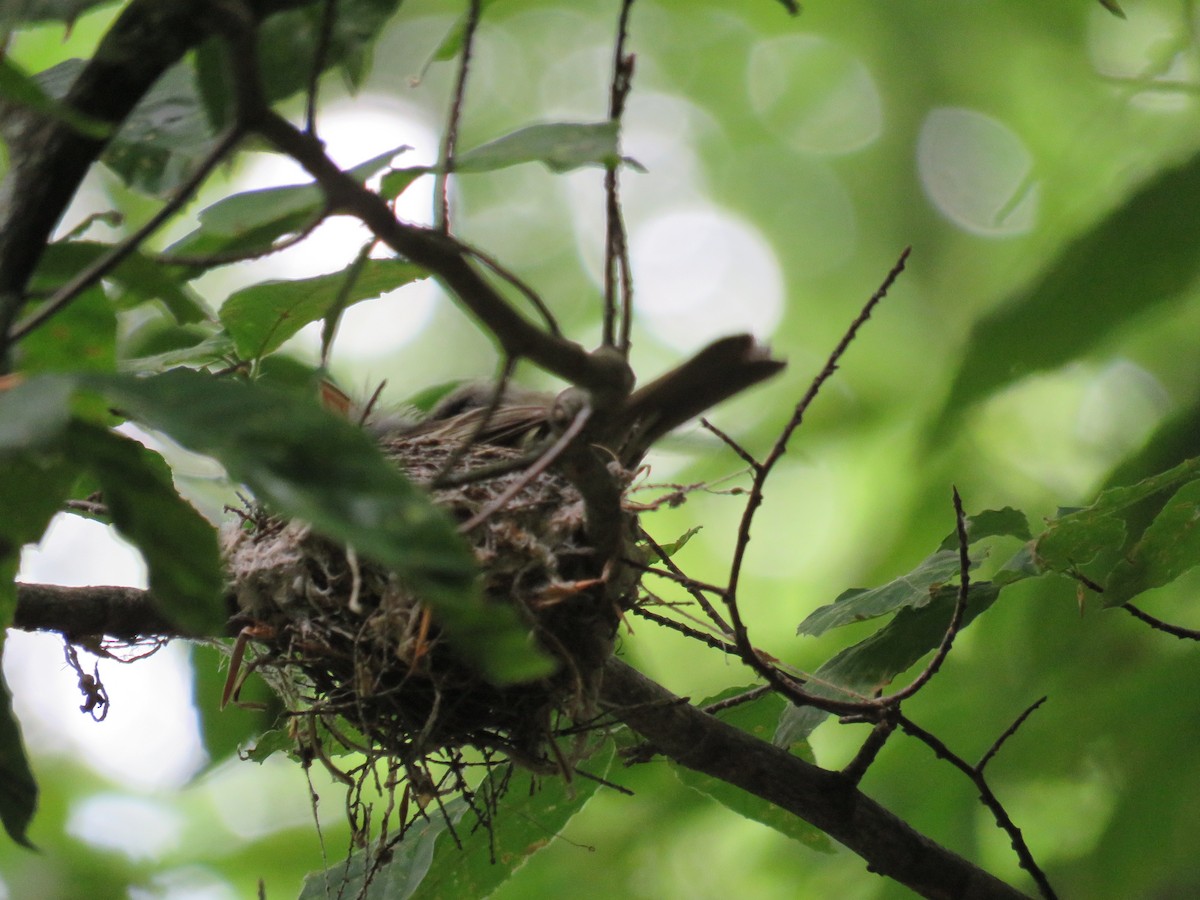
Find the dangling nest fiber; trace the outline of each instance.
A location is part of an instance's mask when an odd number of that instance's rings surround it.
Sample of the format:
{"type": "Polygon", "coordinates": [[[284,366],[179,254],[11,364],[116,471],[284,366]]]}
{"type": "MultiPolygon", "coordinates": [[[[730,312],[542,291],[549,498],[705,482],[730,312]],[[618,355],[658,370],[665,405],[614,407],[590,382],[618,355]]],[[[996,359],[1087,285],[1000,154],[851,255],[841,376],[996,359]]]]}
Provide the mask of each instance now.
{"type": "MultiPolygon", "coordinates": [[[[226,557],[239,606],[257,645],[254,665],[290,687],[291,703],[331,725],[341,717],[361,733],[366,745],[346,747],[393,759],[409,771],[438,752],[468,747],[501,753],[534,769],[560,771],[565,759],[553,740],[555,729],[592,718],[600,668],[611,653],[622,610],[635,590],[636,576],[608,571],[586,540],[583,502],[574,485],[552,470],[539,475],[467,535],[481,570],[486,602],[510,604],[528,625],[538,644],[560,663],[554,674],[537,682],[499,687],[486,680],[440,636],[436,618],[385,569],[316,534],[305,523],[284,521],[254,508],[226,542],[226,557]]],[[[382,441],[386,453],[417,484],[428,485],[442,470],[463,439],[436,431],[395,435],[382,441]]],[[[520,470],[433,491],[434,500],[460,522],[470,520],[526,474],[520,470]]],[[[467,450],[454,471],[467,472],[520,458],[523,450],[480,443],[467,450]]],[[[344,744],[355,744],[339,726],[330,731],[344,744]]],[[[627,512],[627,534],[633,534],[633,514],[627,512]]]]}

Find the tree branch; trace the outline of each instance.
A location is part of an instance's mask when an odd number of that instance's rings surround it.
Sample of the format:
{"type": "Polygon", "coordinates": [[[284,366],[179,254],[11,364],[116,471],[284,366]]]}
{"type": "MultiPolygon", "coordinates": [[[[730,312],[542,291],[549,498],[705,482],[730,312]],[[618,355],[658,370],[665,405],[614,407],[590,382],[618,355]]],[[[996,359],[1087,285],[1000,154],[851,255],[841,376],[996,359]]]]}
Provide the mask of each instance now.
{"type": "MultiPolygon", "coordinates": [[[[605,667],[600,702],[608,711],[651,742],[657,750],[682,765],[717,778],[764,799],[808,821],[865,859],[870,870],[893,879],[926,897],[959,900],[1013,900],[1027,896],[916,831],[860,791],[850,779],[808,763],[689,704],[619,660],[611,658],[605,667]]],[[[18,603],[13,626],[25,630],[54,630],[76,639],[105,634],[127,640],[146,636],[185,637],[162,618],[148,591],[119,587],[64,587],[17,583],[18,603]]]]}
{"type": "MultiPolygon", "coordinates": [[[[7,371],[9,346],[5,338],[23,307],[25,288],[54,229],[88,171],[108,141],[84,135],[62,120],[49,118],[24,108],[6,109],[4,127],[11,165],[0,186],[0,372],[7,371]]],[[[119,127],[157,80],[189,50],[214,32],[212,0],[134,0],[120,15],[63,99],[66,106],[99,121],[119,127]]],[[[308,0],[251,0],[250,7],[257,18],[312,2],[308,0]]]]}

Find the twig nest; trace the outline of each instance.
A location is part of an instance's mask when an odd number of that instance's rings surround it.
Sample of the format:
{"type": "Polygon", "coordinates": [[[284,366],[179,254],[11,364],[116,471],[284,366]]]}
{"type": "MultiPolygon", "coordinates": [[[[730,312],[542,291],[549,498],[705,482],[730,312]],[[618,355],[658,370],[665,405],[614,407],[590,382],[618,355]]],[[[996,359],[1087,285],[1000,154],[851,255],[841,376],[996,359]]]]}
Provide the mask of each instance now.
{"type": "MultiPolygon", "coordinates": [[[[559,769],[563,757],[550,745],[556,728],[593,717],[599,669],[611,653],[622,609],[635,588],[636,577],[598,556],[587,543],[583,499],[571,483],[551,469],[527,481],[515,495],[467,534],[480,568],[486,602],[510,604],[528,624],[540,646],[560,662],[557,673],[534,683],[500,687],[488,682],[440,636],[436,616],[389,571],[320,536],[300,521],[284,521],[256,508],[226,540],[226,557],[236,598],[258,647],[254,666],[271,670],[293,712],[318,715],[334,738],[348,748],[398,758],[407,766],[445,748],[473,747],[499,752],[534,768],[559,769]],[[363,741],[348,734],[339,717],[359,732],[363,741]]],[[[415,483],[429,485],[461,445],[462,436],[423,432],[385,439],[384,450],[415,483]]],[[[433,491],[433,499],[460,523],[470,520],[528,475],[520,469],[433,491]]],[[[482,444],[469,448],[453,468],[456,473],[470,473],[511,463],[524,455],[518,448],[482,444]]],[[[631,532],[633,513],[624,512],[631,532]]]]}

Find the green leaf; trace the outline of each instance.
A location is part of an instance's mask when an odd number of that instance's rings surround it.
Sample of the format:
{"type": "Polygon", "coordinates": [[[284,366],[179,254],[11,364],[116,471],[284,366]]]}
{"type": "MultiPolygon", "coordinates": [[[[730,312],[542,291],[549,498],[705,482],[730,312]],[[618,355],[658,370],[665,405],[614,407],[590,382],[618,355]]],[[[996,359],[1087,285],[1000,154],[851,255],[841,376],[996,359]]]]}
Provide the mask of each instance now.
{"type": "MultiPolygon", "coordinates": [[[[1076,567],[1085,565],[1104,553],[1111,555],[1122,548],[1127,532],[1127,524],[1123,512],[1158,493],[1178,486],[1200,475],[1200,458],[1192,458],[1167,471],[1142,480],[1134,485],[1110,488],[1102,492],[1094,503],[1083,509],[1066,512],[1050,522],[1047,529],[1035,540],[1033,558],[1041,571],[1072,572],[1076,567]]],[[[1106,580],[1106,575],[1096,580],[1106,580]]]]}
{"type": "Polygon", "coordinates": [[[688,543],[702,528],[702,526],[695,526],[684,532],[684,534],[674,541],[659,545],[668,557],[672,557],[688,543]]]}
{"type": "MultiPolygon", "coordinates": [[[[957,600],[957,589],[946,587],[937,592],[930,603],[921,608],[902,608],[888,624],[864,640],[838,653],[810,675],[804,686],[806,692],[817,696],[852,700],[871,696],[875,691],[884,687],[941,643],[957,600]]],[[[829,714],[812,707],[789,706],[781,718],[775,742],[782,745],[805,739],[829,714]]],[[[989,581],[970,584],[962,628],[966,627],[981,613],[991,606],[999,595],[999,589],[989,581]]]]}
{"type": "Polygon", "coordinates": [[[115,354],[117,318],[111,302],[100,287],[94,286],[80,293],[71,304],[57,312],[51,319],[21,339],[16,348],[15,359],[19,370],[30,374],[49,371],[89,370],[110,371],[115,367],[115,354]]]}
{"type": "Polygon", "coordinates": [[[137,442],[100,427],[76,421],[68,430],[66,445],[69,456],[79,465],[90,469],[98,480],[114,526],[140,550],[148,567],[150,591],[167,619],[191,633],[202,635],[220,634],[228,615],[223,603],[224,577],[216,529],[176,493],[169,468],[161,456],[137,442]]]}
{"type": "MultiPolygon", "coordinates": [[[[681,783],[721,804],[739,815],[768,826],[818,852],[833,853],[835,848],[829,838],[819,829],[793,814],[765,800],[713,777],[692,770],[671,761],[672,772],[681,783]]],[[[779,694],[772,692],[755,699],[720,711],[716,714],[721,720],[763,740],[770,741],[787,703],[779,694]]],[[[706,699],[699,705],[705,707],[745,692],[752,687],[740,687],[727,690],[706,699]]],[[[807,742],[799,741],[788,750],[800,749],[807,752],[807,742]]]]}
{"type": "Polygon", "coordinates": [[[221,307],[219,319],[233,338],[239,355],[245,359],[259,359],[275,350],[307,324],[325,317],[337,300],[342,299],[345,306],[376,297],[429,275],[426,269],[405,261],[390,259],[386,260],[366,260],[362,265],[331,274],[305,279],[265,282],[242,289],[231,296],[221,307]],[[359,269],[344,297],[343,292],[354,268],[359,269]]]}
{"type": "Polygon", "coordinates": [[[1162,172],[1055,256],[1053,264],[1033,285],[1020,291],[975,325],[953,387],[933,430],[932,441],[944,437],[967,407],[1010,383],[1036,372],[1058,368],[1089,351],[1144,313],[1186,295],[1200,276],[1200,255],[1193,251],[1200,242],[1200,220],[1190,199],[1200,195],[1200,153],[1176,169],[1162,172]]]}
{"type": "Polygon", "coordinates": [[[1105,586],[1103,601],[1104,606],[1121,605],[1142,592],[1171,582],[1200,563],[1200,480],[1187,483],[1174,494],[1128,554],[1114,568],[1105,586]]]}
{"type": "Polygon", "coordinates": [[[415,825],[393,849],[387,862],[375,868],[375,857],[363,851],[355,852],[347,862],[340,863],[322,872],[312,873],[305,878],[299,900],[326,900],[330,897],[353,897],[359,900],[409,900],[430,870],[436,849],[454,848],[452,839],[444,836],[447,829],[458,825],[468,807],[463,799],[455,798],[440,809],[433,809],[428,819],[415,825]]]}
{"type": "MultiPolygon", "coordinates": [[[[323,900],[331,896],[355,897],[364,900],[450,900],[489,896],[535,853],[547,845],[586,804],[600,785],[597,779],[577,777],[570,782],[560,777],[541,778],[522,771],[508,778],[505,770],[493,770],[475,791],[475,808],[490,810],[490,828],[471,822],[469,828],[460,824],[469,807],[460,796],[448,801],[440,810],[430,806],[427,820],[416,825],[391,851],[391,857],[375,867],[375,853],[357,852],[348,861],[306,877],[300,900],[323,900]],[[452,825],[457,841],[447,831],[452,825]],[[367,873],[371,878],[364,888],[367,873]]],[[[603,779],[611,763],[615,751],[611,741],[585,764],[588,771],[603,779]]]]}
{"type": "MultiPolygon", "coordinates": [[[[74,380],[64,376],[47,375],[28,379],[7,390],[0,391],[0,453],[19,453],[53,446],[60,440],[71,418],[71,402],[74,391],[74,380]]],[[[5,516],[12,514],[5,507],[5,516]]]]}
{"type": "Polygon", "coordinates": [[[393,200],[400,196],[413,183],[420,177],[433,172],[434,168],[423,166],[417,166],[393,170],[385,174],[381,179],[379,192],[381,196],[388,200],[393,200]]]}
{"type": "MultiPolygon", "coordinates": [[[[599,780],[577,776],[568,781],[561,777],[538,777],[523,771],[516,772],[506,786],[504,773],[493,770],[477,793],[477,801],[486,808],[496,795],[490,836],[487,828],[460,829],[461,852],[450,840],[440,840],[428,872],[410,896],[415,900],[457,900],[461,898],[489,896],[535,853],[555,839],[570,819],[584,807],[599,787],[599,780]]],[[[610,742],[581,766],[599,779],[607,774],[614,755],[614,745],[610,742]]]]}
{"type": "Polygon", "coordinates": [[[103,395],[129,417],[167,434],[186,447],[219,460],[232,477],[281,514],[304,520],[328,537],[353,546],[360,554],[390,568],[430,605],[458,652],[494,681],[501,683],[542,677],[554,668],[550,659],[536,649],[528,632],[511,607],[485,603],[478,588],[474,557],[449,518],[392,466],[362,430],[320,408],[314,400],[253,383],[215,378],[187,370],[176,370],[154,377],[86,376],[80,384],[103,395]]]}
{"type": "MultiPolygon", "coordinates": [[[[1024,513],[1011,507],[1005,507],[999,510],[988,510],[966,517],[966,528],[969,545],[989,537],[1013,537],[1027,541],[1032,539],[1027,518],[1024,513]]],[[[953,550],[957,552],[959,545],[957,530],[950,533],[939,546],[939,550],[953,550]]]]}
{"type": "Polygon", "coordinates": [[[528,162],[541,162],[554,172],[564,172],[587,165],[603,167],[620,164],[617,122],[606,121],[598,123],[549,123],[529,126],[461,154],[454,159],[453,170],[462,173],[493,171],[528,162]]]}
{"type": "MultiPolygon", "coordinates": [[[[160,301],[179,323],[200,322],[212,318],[203,302],[190,290],[182,286],[156,261],[135,250],[105,276],[104,280],[117,286],[120,290],[115,302],[119,308],[128,309],[144,303],[160,301]]],[[[64,285],[84,269],[113,250],[113,245],[94,241],[73,240],[53,243],[46,247],[31,284],[33,290],[51,292],[64,285]]]]}
{"type": "MultiPolygon", "coordinates": [[[[165,255],[207,256],[235,252],[242,256],[268,252],[280,238],[300,233],[317,223],[324,214],[326,206],[322,189],[314,182],[241,192],[222,199],[199,213],[200,227],[169,247],[165,255]]],[[[365,161],[348,170],[348,175],[363,183],[386,167],[393,158],[411,148],[402,145],[365,161]]],[[[192,278],[200,274],[205,267],[190,266],[192,278]]]]}
{"type": "Polygon", "coordinates": [[[959,552],[955,549],[938,551],[923,561],[913,571],[878,588],[847,590],[832,603],[819,608],[809,615],[800,625],[797,633],[818,636],[832,628],[889,614],[905,607],[920,608],[929,603],[933,595],[946,583],[957,580],[960,570],[959,552]]]}
{"type": "Polygon", "coordinates": [[[83,135],[98,140],[108,137],[113,129],[109,124],[86,115],[50,97],[34,79],[23,71],[8,58],[0,57],[0,97],[64,122],[83,135]]]}
{"type": "Polygon", "coordinates": [[[34,849],[27,836],[27,830],[37,806],[38,789],[24,750],[18,725],[12,710],[10,695],[4,682],[0,678],[0,821],[11,838],[23,846],[34,849]]]}

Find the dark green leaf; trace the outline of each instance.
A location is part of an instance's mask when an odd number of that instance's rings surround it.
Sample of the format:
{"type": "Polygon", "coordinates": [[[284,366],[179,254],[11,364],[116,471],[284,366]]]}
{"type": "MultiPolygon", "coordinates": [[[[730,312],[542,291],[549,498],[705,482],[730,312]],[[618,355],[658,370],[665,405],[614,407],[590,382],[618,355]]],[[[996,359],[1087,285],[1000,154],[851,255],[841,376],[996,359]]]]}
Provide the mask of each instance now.
{"type": "Polygon", "coordinates": [[[888,614],[905,607],[919,608],[928,604],[934,593],[947,582],[956,581],[961,569],[958,550],[940,550],[927,558],[912,571],[883,586],[867,590],[853,589],[846,591],[833,602],[814,611],[799,626],[798,633],[819,636],[829,629],[888,614]]]}
{"type": "Polygon", "coordinates": [[[139,102],[105,152],[103,160],[127,185],[157,197],[167,195],[193,174],[215,144],[216,138],[200,99],[189,64],[182,63],[167,71],[139,102]]]}
{"type": "Polygon", "coordinates": [[[19,370],[30,374],[49,371],[87,370],[110,371],[115,367],[115,353],[117,318],[111,302],[100,287],[95,286],[84,291],[69,305],[22,339],[17,346],[15,357],[19,370]]]}
{"type": "MultiPolygon", "coordinates": [[[[320,45],[325,3],[315,3],[268,18],[260,28],[259,50],[265,92],[271,101],[285,98],[307,87],[314,62],[314,49],[320,45]]],[[[341,0],[336,6],[332,31],[329,35],[323,72],[338,67],[353,90],[360,85],[369,67],[372,45],[383,26],[393,16],[401,0],[341,0]]]]}
{"type": "Polygon", "coordinates": [[[245,359],[259,359],[275,350],[307,324],[323,318],[340,297],[345,306],[376,297],[428,275],[423,268],[403,260],[364,260],[344,297],[343,293],[352,269],[300,280],[268,282],[250,286],[235,293],[221,306],[220,315],[222,323],[233,338],[239,355],[245,359]]]}
{"type": "MultiPolygon", "coordinates": [[[[560,777],[539,778],[520,770],[515,774],[495,805],[490,836],[487,828],[459,829],[461,852],[450,840],[439,841],[429,871],[411,895],[414,900],[459,900],[463,898],[488,896],[531,856],[556,838],[572,817],[583,808],[599,787],[598,780],[576,776],[570,782],[560,777]]],[[[600,779],[606,775],[615,752],[611,742],[580,766],[600,779]]],[[[503,774],[493,770],[476,795],[485,808],[503,781],[503,774]]]]}
{"type": "Polygon", "coordinates": [[[1105,585],[1104,606],[1115,606],[1125,603],[1141,592],[1170,583],[1181,575],[1200,564],[1200,481],[1192,481],[1180,488],[1164,507],[1129,553],[1116,565],[1105,585]]]}
{"type": "MultiPolygon", "coordinates": [[[[956,603],[957,589],[943,587],[928,605],[921,608],[904,608],[885,626],[866,639],[840,652],[818,668],[804,685],[805,691],[816,696],[853,700],[871,696],[875,691],[884,687],[941,643],[956,603]]],[[[789,707],[781,718],[775,742],[785,745],[805,739],[829,714],[811,707],[789,707]]],[[[1000,590],[990,582],[970,584],[963,628],[994,603],[1000,590]]]]}
{"type": "MultiPolygon", "coordinates": [[[[1005,507],[999,510],[986,510],[968,517],[966,521],[968,540],[971,545],[986,538],[1008,536],[1027,541],[1032,539],[1027,518],[1024,513],[1011,507],[1005,507]]],[[[959,541],[956,529],[939,546],[940,550],[958,550],[959,541]]]]}
{"type": "Polygon", "coordinates": [[[1059,367],[1088,352],[1139,315],[1181,297],[1191,289],[1200,273],[1200,255],[1193,251],[1200,242],[1200,218],[1191,199],[1200,196],[1200,155],[1195,155],[1182,167],[1161,173],[1056,256],[1052,266],[1030,287],[1021,291],[975,325],[953,387],[934,429],[934,439],[943,436],[967,407],[1008,384],[1033,373],[1059,367]]]}
{"type": "MultiPolygon", "coordinates": [[[[314,182],[304,184],[275,187],[244,192],[221,199],[199,213],[200,227],[167,249],[167,255],[198,257],[236,252],[240,257],[268,252],[279,239],[302,232],[319,222],[325,211],[324,194],[314,182]]],[[[410,148],[401,146],[362,162],[347,173],[362,183],[373,177],[398,155],[410,148]]],[[[196,266],[189,277],[201,274],[203,267],[196,266]]]]}
{"type": "Polygon", "coordinates": [[[543,162],[551,171],[562,172],[589,165],[601,167],[620,164],[617,122],[596,123],[551,123],[528,126],[464,153],[455,158],[453,169],[462,173],[492,171],[528,162],[543,162]]]}
{"type": "Polygon", "coordinates": [[[176,493],[169,469],[162,457],[139,443],[97,426],[75,421],[68,431],[66,447],[71,459],[92,471],[98,480],[114,525],[141,551],[148,568],[150,590],[166,618],[191,633],[202,635],[219,634],[228,616],[223,603],[224,576],[215,528],[176,493]]]}
{"type": "Polygon", "coordinates": [[[108,124],[81,113],[59,102],[48,95],[35,79],[26,74],[9,59],[0,56],[0,97],[64,122],[82,134],[98,140],[106,138],[113,128],[108,124]]]}
{"type": "MultiPolygon", "coordinates": [[[[122,290],[117,299],[117,306],[127,308],[153,301],[161,301],[178,323],[193,323],[212,318],[203,303],[195,294],[172,278],[159,263],[134,250],[104,278],[122,290]]],[[[52,291],[64,285],[84,269],[111,251],[112,245],[99,242],[78,240],[54,243],[47,246],[31,284],[31,288],[42,291],[52,291]]]]}
{"type": "Polygon", "coordinates": [[[1101,5],[1110,12],[1121,19],[1125,19],[1126,15],[1116,0],[1099,0],[1101,5]]]}
{"type": "MultiPolygon", "coordinates": [[[[1178,486],[1200,475],[1200,457],[1181,463],[1167,471],[1143,480],[1134,485],[1111,488],[1102,492],[1094,503],[1083,509],[1066,512],[1050,522],[1046,530],[1036,540],[1034,546],[1035,560],[1041,571],[1072,572],[1076,567],[1086,565],[1102,553],[1111,557],[1121,549],[1127,534],[1125,511],[1158,493],[1178,486]]],[[[1102,576],[1097,580],[1106,580],[1107,576],[1102,576]]]]}
{"type": "Polygon", "coordinates": [[[175,370],[155,377],[97,376],[83,378],[81,384],[100,393],[132,419],[166,433],[186,447],[219,460],[234,480],[246,484],[260,499],[281,513],[311,523],[317,531],[354,547],[360,554],[392,569],[436,611],[450,641],[488,676],[499,683],[545,676],[554,666],[536,647],[511,607],[485,603],[478,590],[474,558],[448,517],[383,458],[375,444],[360,429],[320,408],[314,400],[256,384],[212,378],[190,370],[175,370]]]}
{"type": "Polygon", "coordinates": [[[10,697],[5,683],[0,678],[0,820],[9,836],[19,844],[34,849],[27,836],[27,829],[37,807],[38,788],[26,757],[18,725],[12,711],[10,697]]]}

